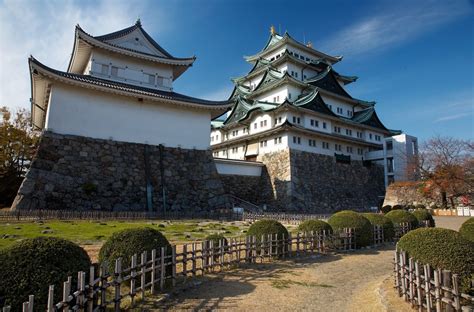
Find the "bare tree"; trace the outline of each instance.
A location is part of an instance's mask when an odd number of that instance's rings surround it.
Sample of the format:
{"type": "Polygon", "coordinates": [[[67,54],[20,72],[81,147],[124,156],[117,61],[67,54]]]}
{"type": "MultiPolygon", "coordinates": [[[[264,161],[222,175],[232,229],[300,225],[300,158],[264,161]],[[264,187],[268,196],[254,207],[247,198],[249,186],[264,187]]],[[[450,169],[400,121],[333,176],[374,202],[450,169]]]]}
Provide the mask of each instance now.
{"type": "Polygon", "coordinates": [[[451,207],[455,208],[454,198],[464,195],[472,195],[474,183],[474,145],[472,141],[446,137],[437,136],[430,139],[423,144],[417,160],[418,166],[424,186],[423,191],[425,195],[434,198],[441,197],[442,206],[446,208],[449,200],[451,207]]]}

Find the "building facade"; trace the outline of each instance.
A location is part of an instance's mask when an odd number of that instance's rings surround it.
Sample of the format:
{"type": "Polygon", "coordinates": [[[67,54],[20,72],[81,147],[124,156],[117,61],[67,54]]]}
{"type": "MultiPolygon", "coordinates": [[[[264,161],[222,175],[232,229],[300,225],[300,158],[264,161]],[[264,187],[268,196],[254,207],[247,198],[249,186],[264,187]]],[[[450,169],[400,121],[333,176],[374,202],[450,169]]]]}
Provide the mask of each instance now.
{"type": "Polygon", "coordinates": [[[173,91],[173,83],[195,62],[195,57],[179,58],[173,56],[159,45],[144,29],[139,20],[130,27],[103,36],[93,36],[85,32],[80,26],[76,26],[73,52],[66,72],[50,68],[30,56],[29,62],[32,90],[32,124],[43,132],[38,152],[14,203],[13,209],[70,209],[178,211],[191,209],[197,211],[222,208],[226,206],[223,187],[219,179],[209,147],[209,121],[231,107],[227,101],[217,102],[190,97],[173,91]]]}
{"type": "MultiPolygon", "coordinates": [[[[399,149],[398,140],[407,137],[400,132],[388,129],[377,116],[374,102],[354,98],[346,91],[346,85],[356,82],[357,77],[342,75],[333,68],[343,57],[329,55],[314,49],[310,43],[304,44],[295,40],[287,33],[280,35],[272,27],[270,36],[262,51],[245,59],[254,66],[247,75],[233,79],[235,86],[230,98],[234,103],[232,111],[212,121],[210,139],[214,158],[221,158],[264,162],[267,167],[276,165],[267,163],[287,158],[289,188],[283,192],[288,195],[286,207],[291,206],[298,210],[319,210],[317,202],[333,209],[342,204],[329,203],[326,196],[314,196],[299,194],[304,187],[298,184],[315,183],[320,190],[324,179],[328,185],[334,185],[332,189],[336,196],[347,197],[343,204],[354,208],[365,208],[376,205],[384,193],[384,188],[390,181],[407,178],[402,173],[402,158],[387,152],[387,144],[399,149]],[[355,190],[372,189],[371,200],[351,203],[350,198],[356,198],[355,190]],[[375,171],[375,176],[365,182],[357,181],[356,175],[370,177],[368,171],[375,171]],[[333,176],[340,170],[342,177],[351,171],[355,176],[342,178],[333,176]],[[293,202],[313,201],[313,205],[299,205],[293,202]],[[314,171],[314,166],[319,167],[318,163],[326,163],[327,167],[314,171]],[[303,172],[305,165],[312,174],[308,176],[303,172]],[[274,157],[283,153],[290,156],[274,157]],[[312,169],[308,164],[314,164],[312,169]]],[[[276,199],[276,178],[270,177],[276,199]]],[[[331,192],[331,188],[323,187],[326,192],[331,192]]],[[[336,198],[331,200],[341,202],[336,198]]],[[[412,150],[417,152],[417,147],[412,150]]]]}

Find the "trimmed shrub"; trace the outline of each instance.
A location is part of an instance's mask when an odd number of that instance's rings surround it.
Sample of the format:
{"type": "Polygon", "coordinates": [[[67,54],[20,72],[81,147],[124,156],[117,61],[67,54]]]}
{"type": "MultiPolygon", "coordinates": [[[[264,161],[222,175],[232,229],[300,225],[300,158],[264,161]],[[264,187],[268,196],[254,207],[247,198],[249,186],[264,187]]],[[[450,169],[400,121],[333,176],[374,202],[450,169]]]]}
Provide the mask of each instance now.
{"type": "Polygon", "coordinates": [[[474,242],[474,217],[472,217],[470,218],[464,222],[459,230],[459,233],[466,239],[472,241],[470,242],[474,242]]]}
{"type": "Polygon", "coordinates": [[[423,221],[428,221],[428,226],[431,227],[435,227],[435,221],[433,217],[429,211],[425,209],[418,209],[411,213],[415,216],[421,226],[423,223],[423,221]]]}
{"type": "Polygon", "coordinates": [[[403,210],[403,206],[398,204],[396,206],[395,204],[392,208],[392,210],[403,210]]]}
{"type": "Polygon", "coordinates": [[[336,213],[329,218],[328,223],[330,224],[334,231],[341,230],[345,228],[353,228],[356,232],[356,236],[355,240],[357,248],[364,247],[370,245],[372,241],[372,226],[369,220],[362,215],[353,211],[346,210],[336,213]]]}
{"type": "MultiPolygon", "coordinates": [[[[40,237],[32,239],[25,239],[7,248],[0,252],[0,306],[6,305],[10,305],[13,311],[21,311],[23,302],[28,300],[28,295],[34,295],[35,306],[40,307],[45,307],[47,303],[47,298],[49,285],[55,285],[57,289],[62,289],[63,282],[67,281],[69,275],[73,278],[73,285],[77,284],[77,273],[80,271],[88,272],[91,262],[86,252],[79,246],[67,240],[53,237],[40,237]]],[[[60,301],[60,291],[55,291],[55,303],[60,301]]]]}
{"type": "Polygon", "coordinates": [[[381,212],[385,214],[391,211],[392,207],[393,206],[387,205],[386,205],[381,208],[381,212]]]}
{"type": "Polygon", "coordinates": [[[364,213],[363,216],[367,218],[373,226],[378,225],[376,226],[381,226],[383,229],[384,235],[384,239],[387,240],[392,240],[394,236],[394,226],[391,220],[382,214],[372,213],[364,213]]]}
{"type": "Polygon", "coordinates": [[[401,223],[409,223],[412,229],[418,227],[418,221],[416,217],[411,213],[407,211],[401,210],[394,210],[386,214],[386,217],[390,219],[393,223],[395,227],[396,226],[401,223]]]}
{"type": "MultiPolygon", "coordinates": [[[[271,234],[275,235],[276,233],[278,239],[282,239],[283,237],[288,238],[289,234],[287,230],[280,222],[273,220],[259,220],[252,224],[249,228],[246,234],[248,237],[255,236],[257,244],[262,241],[262,236],[264,236],[264,241],[267,241],[267,236],[271,234]]],[[[278,243],[278,253],[281,253],[283,251],[284,245],[283,243],[278,243]]]]}
{"type": "Polygon", "coordinates": [[[320,220],[307,220],[303,222],[298,226],[298,231],[302,233],[308,233],[312,232],[316,233],[317,232],[321,232],[325,231],[327,233],[331,233],[333,232],[332,228],[327,222],[320,220]]]}
{"type": "Polygon", "coordinates": [[[418,204],[414,207],[417,209],[426,209],[426,206],[423,204],[418,204]]]}
{"type": "Polygon", "coordinates": [[[410,210],[415,210],[415,206],[413,205],[407,205],[403,207],[405,211],[406,209],[407,211],[410,210]]]}
{"type": "Polygon", "coordinates": [[[471,276],[474,274],[474,244],[461,236],[458,232],[452,230],[440,228],[421,228],[409,232],[402,237],[398,243],[398,248],[406,252],[411,257],[423,264],[428,264],[434,268],[439,268],[452,271],[452,272],[460,275],[462,280],[463,291],[469,291],[469,284],[471,276]]]}
{"type": "Polygon", "coordinates": [[[99,252],[99,261],[102,262],[107,261],[110,272],[114,272],[115,260],[121,257],[122,259],[122,267],[125,268],[130,267],[131,259],[134,254],[138,254],[138,259],[140,258],[140,254],[144,251],[148,251],[148,258],[150,258],[152,249],[156,249],[156,255],[157,257],[161,256],[161,247],[166,247],[166,255],[171,255],[171,245],[163,234],[155,229],[148,227],[143,228],[127,229],[113,233],[111,237],[105,242],[99,252]]]}

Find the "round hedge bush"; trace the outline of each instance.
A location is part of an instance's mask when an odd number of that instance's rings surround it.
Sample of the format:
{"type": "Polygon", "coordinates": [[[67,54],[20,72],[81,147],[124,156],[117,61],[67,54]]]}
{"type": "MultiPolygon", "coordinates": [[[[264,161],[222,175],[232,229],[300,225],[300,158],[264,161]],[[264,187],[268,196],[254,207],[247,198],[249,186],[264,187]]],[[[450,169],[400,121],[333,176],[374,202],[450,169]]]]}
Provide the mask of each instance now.
{"type": "Polygon", "coordinates": [[[474,217],[472,217],[470,218],[464,222],[459,230],[459,232],[464,238],[469,240],[472,242],[474,242],[474,217]]]}
{"type": "Polygon", "coordinates": [[[408,256],[413,258],[423,264],[428,264],[434,268],[439,268],[451,271],[461,276],[462,280],[463,289],[468,291],[470,278],[474,272],[474,244],[461,236],[458,232],[452,230],[440,228],[420,228],[409,232],[402,237],[398,243],[398,248],[403,251],[407,252],[408,256]]]}
{"type": "MultiPolygon", "coordinates": [[[[282,239],[283,237],[288,238],[289,234],[287,230],[280,222],[273,220],[259,220],[252,224],[249,228],[246,234],[249,237],[255,236],[257,244],[262,241],[262,236],[264,236],[264,241],[267,241],[267,236],[271,234],[275,235],[276,233],[278,239],[282,239]]],[[[282,253],[284,247],[284,243],[278,243],[278,254],[282,253]]]]}
{"type": "Polygon", "coordinates": [[[367,218],[373,226],[378,225],[376,226],[380,226],[383,228],[384,238],[386,240],[392,240],[394,236],[394,226],[391,220],[382,214],[372,213],[364,213],[363,216],[367,218]]]}
{"type": "Polygon", "coordinates": [[[333,232],[332,228],[327,222],[320,220],[307,220],[303,222],[298,226],[298,231],[302,233],[309,233],[313,232],[313,233],[326,231],[324,232],[327,233],[331,233],[333,232]]]}
{"type": "Polygon", "coordinates": [[[130,267],[131,259],[134,254],[138,254],[138,259],[140,259],[140,254],[144,251],[148,252],[148,258],[150,258],[152,249],[156,249],[156,255],[157,257],[161,256],[161,247],[166,247],[166,253],[167,255],[171,254],[171,245],[163,234],[158,230],[148,227],[141,228],[127,229],[113,233],[111,237],[104,243],[99,252],[99,262],[107,261],[110,272],[113,272],[115,264],[115,260],[121,257],[122,259],[122,267],[125,268],[130,267]]]}
{"type": "Polygon", "coordinates": [[[429,211],[425,209],[416,209],[412,214],[415,216],[418,221],[419,225],[423,225],[423,221],[427,221],[429,227],[435,227],[435,221],[433,217],[429,211]]]}
{"type": "Polygon", "coordinates": [[[416,217],[411,213],[407,211],[403,210],[392,210],[392,211],[386,214],[385,216],[391,220],[393,222],[394,226],[396,226],[401,223],[409,223],[411,227],[411,229],[418,227],[418,221],[416,217]]]}
{"type": "Polygon", "coordinates": [[[392,207],[393,206],[388,205],[384,205],[386,206],[381,207],[380,211],[385,214],[391,211],[392,207]]]}
{"type": "Polygon", "coordinates": [[[355,240],[357,248],[364,247],[370,245],[372,241],[372,226],[369,220],[362,215],[353,211],[345,210],[336,213],[329,218],[328,223],[330,224],[334,231],[341,230],[344,228],[351,228],[355,229],[356,233],[356,238],[355,240]]]}
{"type": "MultiPolygon", "coordinates": [[[[80,271],[88,272],[91,264],[90,258],[82,248],[74,243],[64,239],[52,237],[40,237],[32,239],[26,239],[6,248],[0,252],[0,304],[10,305],[13,311],[21,311],[23,302],[28,300],[28,295],[34,295],[35,306],[40,307],[45,307],[47,303],[47,298],[49,285],[55,285],[57,289],[62,289],[63,282],[67,281],[68,276],[73,277],[73,285],[77,284],[77,273],[80,271]]],[[[55,302],[60,301],[60,291],[55,291],[55,302]]]]}

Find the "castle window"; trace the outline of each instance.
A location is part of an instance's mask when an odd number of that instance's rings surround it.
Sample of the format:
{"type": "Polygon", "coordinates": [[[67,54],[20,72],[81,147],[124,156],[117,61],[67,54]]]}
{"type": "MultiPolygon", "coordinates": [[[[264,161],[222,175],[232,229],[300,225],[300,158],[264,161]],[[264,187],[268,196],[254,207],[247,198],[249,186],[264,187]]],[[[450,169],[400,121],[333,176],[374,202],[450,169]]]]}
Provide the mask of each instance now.
{"type": "Polygon", "coordinates": [[[102,65],[101,68],[101,74],[106,75],[108,75],[109,69],[109,65],[102,65]]]}
{"type": "Polygon", "coordinates": [[[116,77],[118,76],[118,67],[114,66],[112,66],[111,69],[111,76],[116,77]]]}
{"type": "Polygon", "coordinates": [[[363,149],[362,148],[358,148],[357,151],[359,155],[363,155],[363,149]]]}
{"type": "Polygon", "coordinates": [[[357,137],[359,138],[363,138],[363,133],[359,131],[357,131],[357,137]]]}
{"type": "Polygon", "coordinates": [[[267,140],[263,140],[265,141],[260,141],[260,147],[266,147],[267,145],[267,140]]]}
{"type": "Polygon", "coordinates": [[[337,113],[342,114],[343,114],[343,109],[339,107],[337,107],[337,113]]]}
{"type": "Polygon", "coordinates": [[[327,142],[322,142],[322,145],[323,149],[329,149],[330,147],[329,148],[329,143],[327,142]]]}
{"type": "Polygon", "coordinates": [[[215,140],[216,138],[216,142],[219,138],[219,135],[216,135],[215,140]]]}
{"type": "Polygon", "coordinates": [[[346,149],[348,153],[353,153],[353,148],[349,146],[347,146],[346,149]]]}
{"type": "Polygon", "coordinates": [[[312,139],[309,139],[308,142],[309,146],[317,147],[316,146],[316,140],[312,139]]]}
{"type": "Polygon", "coordinates": [[[146,74],[148,77],[148,83],[154,85],[155,83],[155,75],[150,74],[146,74]]]}
{"type": "Polygon", "coordinates": [[[369,138],[372,139],[372,133],[369,133],[369,138]]]}
{"type": "Polygon", "coordinates": [[[254,129],[257,129],[257,123],[254,123],[254,129]]]}
{"type": "Polygon", "coordinates": [[[341,128],[337,126],[334,126],[334,132],[339,133],[341,132],[341,128]]]}
{"type": "Polygon", "coordinates": [[[290,99],[291,99],[292,96],[290,92],[288,95],[289,100],[290,99]]]}
{"type": "Polygon", "coordinates": [[[295,72],[295,78],[298,78],[298,74],[299,73],[295,72]]]}
{"type": "Polygon", "coordinates": [[[276,145],[277,144],[281,144],[282,142],[282,138],[280,137],[278,137],[274,139],[274,144],[276,145]]]}
{"type": "Polygon", "coordinates": [[[297,144],[301,144],[301,138],[299,137],[293,136],[293,143],[297,144]]]}
{"type": "Polygon", "coordinates": [[[379,135],[375,135],[375,140],[377,141],[381,141],[381,136],[379,135]]]}
{"type": "Polygon", "coordinates": [[[164,78],[159,76],[157,78],[157,85],[162,86],[164,85],[164,78]]]}
{"type": "Polygon", "coordinates": [[[341,151],[342,150],[342,146],[339,144],[335,144],[335,150],[337,151],[341,151]]]}
{"type": "Polygon", "coordinates": [[[352,130],[350,129],[346,129],[346,135],[351,136],[352,136],[352,130]]]}
{"type": "Polygon", "coordinates": [[[327,126],[326,122],[323,122],[323,128],[326,129],[327,127],[327,126]]]}
{"type": "Polygon", "coordinates": [[[331,111],[332,111],[332,105],[330,103],[328,106],[331,111]]]}
{"type": "Polygon", "coordinates": [[[295,53],[294,52],[294,56],[297,58],[299,58],[299,54],[295,53]]]}
{"type": "Polygon", "coordinates": [[[351,110],[347,110],[347,115],[350,117],[352,117],[353,113],[351,110]]]}

